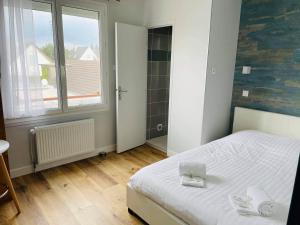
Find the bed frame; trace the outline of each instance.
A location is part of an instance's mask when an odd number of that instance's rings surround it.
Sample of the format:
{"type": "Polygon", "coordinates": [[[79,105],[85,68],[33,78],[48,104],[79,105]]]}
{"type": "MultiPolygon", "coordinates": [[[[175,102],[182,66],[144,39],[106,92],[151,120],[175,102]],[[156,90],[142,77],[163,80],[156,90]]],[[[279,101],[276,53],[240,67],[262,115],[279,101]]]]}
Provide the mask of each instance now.
{"type": "MultiPolygon", "coordinates": [[[[234,112],[233,133],[245,130],[256,130],[268,133],[284,136],[296,138],[300,138],[300,118],[286,115],[262,111],[236,107],[234,112]]],[[[129,213],[138,217],[147,223],[151,225],[188,225],[177,217],[169,212],[165,209],[153,201],[141,194],[132,189],[128,183],[127,190],[127,204],[129,213]]]]}
{"type": "Polygon", "coordinates": [[[234,133],[239,131],[246,130],[256,130],[272,134],[289,137],[296,138],[300,138],[300,118],[298,117],[280,114],[269,112],[267,112],[256,110],[237,107],[236,106],[234,116],[233,131],[234,133]]]}

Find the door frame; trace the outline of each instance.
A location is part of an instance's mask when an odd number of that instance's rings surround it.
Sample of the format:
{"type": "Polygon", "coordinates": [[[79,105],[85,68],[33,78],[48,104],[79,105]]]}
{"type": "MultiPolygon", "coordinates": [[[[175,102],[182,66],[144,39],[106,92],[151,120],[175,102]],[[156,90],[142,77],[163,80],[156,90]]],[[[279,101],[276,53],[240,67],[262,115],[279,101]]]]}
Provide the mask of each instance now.
{"type": "MultiPolygon", "coordinates": [[[[169,100],[168,127],[168,133],[172,128],[172,124],[170,123],[172,114],[170,113],[172,108],[174,107],[172,107],[173,97],[172,99],[173,93],[173,82],[174,76],[173,78],[174,69],[174,65],[175,53],[174,49],[176,38],[176,25],[173,23],[164,23],[166,24],[161,24],[151,25],[147,26],[148,31],[148,33],[150,29],[154,29],[168,27],[172,26],[172,37],[171,52],[170,71],[170,75],[169,94],[169,100]]],[[[168,146],[169,140],[169,136],[168,134],[167,143],[167,153],[169,150],[168,146]]]]}

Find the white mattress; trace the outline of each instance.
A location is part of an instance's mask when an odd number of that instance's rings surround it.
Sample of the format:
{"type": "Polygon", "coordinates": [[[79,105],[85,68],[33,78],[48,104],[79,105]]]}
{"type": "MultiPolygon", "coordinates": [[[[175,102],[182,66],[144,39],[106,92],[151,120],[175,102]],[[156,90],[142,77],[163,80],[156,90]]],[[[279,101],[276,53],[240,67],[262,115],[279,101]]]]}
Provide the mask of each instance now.
{"type": "Polygon", "coordinates": [[[176,216],[191,225],[261,225],[286,224],[286,220],[291,199],[300,149],[300,140],[287,138],[265,134],[255,131],[244,131],[229,136],[192,150],[177,155],[144,168],[137,172],[130,180],[130,184],[133,189],[151,199],[176,216]],[[280,212],[271,218],[239,216],[230,206],[228,200],[228,194],[245,194],[247,187],[254,185],[259,185],[264,188],[269,195],[280,205],[280,212]],[[208,173],[207,188],[201,189],[181,186],[178,171],[178,163],[182,160],[198,160],[206,164],[208,173]]]}

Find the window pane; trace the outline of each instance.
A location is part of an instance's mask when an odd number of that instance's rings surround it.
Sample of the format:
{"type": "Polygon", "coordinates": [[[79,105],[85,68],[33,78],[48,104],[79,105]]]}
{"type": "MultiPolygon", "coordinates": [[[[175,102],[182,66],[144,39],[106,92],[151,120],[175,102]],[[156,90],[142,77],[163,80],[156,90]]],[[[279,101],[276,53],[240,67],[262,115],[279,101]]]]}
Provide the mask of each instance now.
{"type": "Polygon", "coordinates": [[[50,4],[47,3],[33,2],[33,18],[34,34],[34,38],[35,42],[30,45],[28,49],[29,51],[36,52],[38,60],[39,69],[42,86],[43,92],[42,90],[43,95],[44,105],[46,109],[56,109],[59,107],[58,94],[58,90],[56,68],[53,32],[52,9],[50,4]]]}
{"type": "Polygon", "coordinates": [[[67,86],[68,107],[72,107],[84,105],[90,105],[102,103],[101,90],[100,50],[99,41],[100,34],[99,27],[99,13],[94,11],[78,9],[69,7],[62,7],[63,17],[64,43],[65,53],[67,86]]]}

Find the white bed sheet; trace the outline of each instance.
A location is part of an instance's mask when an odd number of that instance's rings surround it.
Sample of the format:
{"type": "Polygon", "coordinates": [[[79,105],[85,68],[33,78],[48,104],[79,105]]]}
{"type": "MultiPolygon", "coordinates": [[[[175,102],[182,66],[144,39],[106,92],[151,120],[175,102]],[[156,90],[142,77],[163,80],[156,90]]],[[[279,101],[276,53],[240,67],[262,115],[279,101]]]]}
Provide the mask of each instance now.
{"type": "Polygon", "coordinates": [[[130,184],[133,189],[151,199],[176,216],[191,225],[273,225],[277,224],[284,225],[286,221],[292,194],[297,165],[300,149],[300,140],[270,135],[255,131],[244,131],[229,136],[192,150],[177,155],[144,168],[137,172],[131,179],[130,184]],[[245,194],[247,187],[253,185],[259,185],[264,188],[269,195],[278,203],[280,208],[279,213],[270,218],[239,216],[230,206],[228,199],[228,194],[245,194]],[[208,175],[207,182],[207,188],[201,189],[181,186],[178,171],[178,163],[182,160],[198,160],[203,163],[206,163],[208,175]]]}

